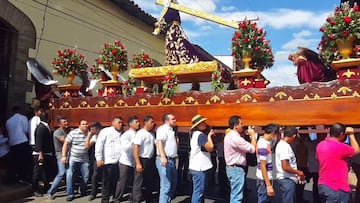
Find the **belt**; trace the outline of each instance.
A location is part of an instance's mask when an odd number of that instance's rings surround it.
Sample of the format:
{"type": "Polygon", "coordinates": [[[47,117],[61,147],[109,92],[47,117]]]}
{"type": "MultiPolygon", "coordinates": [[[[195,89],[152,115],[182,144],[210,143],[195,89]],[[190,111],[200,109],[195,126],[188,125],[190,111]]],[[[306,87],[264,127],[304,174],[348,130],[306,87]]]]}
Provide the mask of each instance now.
{"type": "MultiPolygon", "coordinates": [[[[166,156],[167,159],[176,159],[176,157],[172,157],[166,156]]],[[[162,157],[158,155],[157,157],[161,158],[162,157]]]]}
{"type": "Polygon", "coordinates": [[[245,170],[246,170],[246,166],[241,165],[237,164],[233,164],[235,165],[227,165],[230,167],[239,167],[245,170]]]}

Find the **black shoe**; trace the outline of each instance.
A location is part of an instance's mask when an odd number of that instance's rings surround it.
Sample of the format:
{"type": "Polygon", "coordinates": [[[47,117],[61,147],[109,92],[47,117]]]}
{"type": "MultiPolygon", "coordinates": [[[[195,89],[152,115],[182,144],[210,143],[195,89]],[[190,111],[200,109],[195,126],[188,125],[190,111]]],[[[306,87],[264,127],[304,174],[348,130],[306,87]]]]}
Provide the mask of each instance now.
{"type": "Polygon", "coordinates": [[[90,201],[94,200],[96,197],[96,195],[93,195],[91,194],[88,199],[90,201]]]}
{"type": "Polygon", "coordinates": [[[33,195],[33,196],[38,197],[42,197],[44,195],[38,192],[34,192],[33,195]]]}
{"type": "Polygon", "coordinates": [[[69,202],[74,200],[74,197],[67,197],[66,200],[67,201],[69,202]]]}

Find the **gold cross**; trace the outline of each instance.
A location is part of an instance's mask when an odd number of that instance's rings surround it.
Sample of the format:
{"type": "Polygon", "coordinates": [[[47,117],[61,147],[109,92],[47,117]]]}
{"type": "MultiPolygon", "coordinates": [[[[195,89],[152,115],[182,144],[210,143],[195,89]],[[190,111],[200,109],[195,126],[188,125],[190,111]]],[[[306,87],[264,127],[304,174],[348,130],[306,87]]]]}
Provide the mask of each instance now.
{"type": "MultiPolygon", "coordinates": [[[[156,4],[164,6],[159,18],[158,21],[159,22],[161,21],[166,13],[168,8],[171,8],[194,16],[220,24],[226,26],[237,29],[239,23],[235,21],[231,20],[227,20],[218,16],[208,13],[198,10],[192,9],[188,7],[178,4],[170,2],[170,0],[156,0],[156,4]]],[[[157,35],[160,31],[160,26],[159,26],[154,30],[153,34],[157,35]]],[[[256,19],[251,19],[253,20],[257,20],[258,18],[256,19]]]]}

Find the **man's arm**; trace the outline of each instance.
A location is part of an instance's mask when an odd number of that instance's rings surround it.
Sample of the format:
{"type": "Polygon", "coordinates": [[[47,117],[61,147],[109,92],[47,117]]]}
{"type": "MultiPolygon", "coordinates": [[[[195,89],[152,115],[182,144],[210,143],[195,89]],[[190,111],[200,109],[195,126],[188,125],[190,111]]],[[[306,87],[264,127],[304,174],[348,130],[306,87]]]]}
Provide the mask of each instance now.
{"type": "Polygon", "coordinates": [[[35,149],[38,150],[39,155],[37,160],[41,162],[44,158],[43,149],[43,143],[44,133],[47,133],[43,130],[45,130],[42,125],[38,125],[36,129],[35,130],[35,149]]]}
{"type": "Polygon", "coordinates": [[[65,140],[65,141],[62,148],[62,155],[61,162],[64,164],[66,164],[67,160],[68,144],[69,146],[68,141],[65,140]]]}
{"type": "Polygon", "coordinates": [[[266,165],[267,165],[267,161],[265,160],[260,160],[260,168],[262,175],[263,178],[266,185],[267,191],[267,195],[270,196],[274,196],[275,194],[274,190],[268,176],[268,173],[266,165]]]}
{"type": "Polygon", "coordinates": [[[214,145],[212,140],[212,136],[215,134],[213,129],[211,129],[207,137],[207,141],[206,142],[203,146],[206,150],[208,152],[212,152],[214,148],[214,145]]]}
{"type": "Polygon", "coordinates": [[[161,160],[161,164],[164,166],[166,166],[167,162],[166,154],[165,154],[163,146],[162,140],[157,140],[156,143],[156,147],[158,148],[161,160]]]}
{"type": "Polygon", "coordinates": [[[95,135],[94,134],[91,130],[88,132],[88,134],[85,141],[85,148],[88,149],[92,146],[93,142],[91,142],[91,138],[95,135]]]}
{"type": "Polygon", "coordinates": [[[136,167],[136,171],[138,172],[142,172],[143,170],[143,169],[142,165],[140,161],[139,150],[139,146],[138,144],[134,144],[134,148],[133,151],[136,167]]]}
{"type": "Polygon", "coordinates": [[[350,141],[350,145],[354,148],[355,152],[355,154],[356,154],[360,153],[360,150],[359,145],[355,137],[354,133],[354,129],[351,127],[347,127],[346,130],[346,134],[350,135],[349,136],[350,141]]]}
{"type": "Polygon", "coordinates": [[[282,169],[287,172],[290,173],[298,175],[300,178],[300,180],[303,180],[305,177],[304,173],[300,170],[293,169],[290,165],[289,162],[289,160],[287,159],[283,160],[281,160],[282,169]]]}
{"type": "Polygon", "coordinates": [[[100,167],[104,165],[104,160],[103,153],[105,141],[105,137],[107,137],[103,134],[104,132],[105,131],[100,131],[99,136],[98,134],[97,140],[95,144],[95,155],[97,166],[98,167],[100,167]]]}

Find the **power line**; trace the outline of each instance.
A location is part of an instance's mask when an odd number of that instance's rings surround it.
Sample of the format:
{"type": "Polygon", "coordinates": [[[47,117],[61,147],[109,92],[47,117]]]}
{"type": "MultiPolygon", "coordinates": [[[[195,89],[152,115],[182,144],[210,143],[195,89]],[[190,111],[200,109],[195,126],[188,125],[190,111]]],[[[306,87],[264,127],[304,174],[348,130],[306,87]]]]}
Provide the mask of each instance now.
{"type": "Polygon", "coordinates": [[[39,39],[37,46],[37,50],[35,55],[35,59],[36,58],[39,52],[41,42],[45,27],[46,19],[46,15],[48,6],[49,0],[47,0],[45,5],[44,12],[42,19],[42,26],[39,39]]]}

